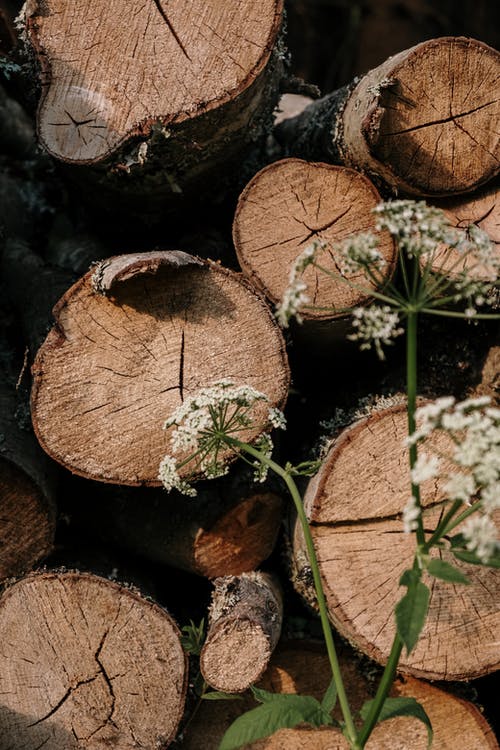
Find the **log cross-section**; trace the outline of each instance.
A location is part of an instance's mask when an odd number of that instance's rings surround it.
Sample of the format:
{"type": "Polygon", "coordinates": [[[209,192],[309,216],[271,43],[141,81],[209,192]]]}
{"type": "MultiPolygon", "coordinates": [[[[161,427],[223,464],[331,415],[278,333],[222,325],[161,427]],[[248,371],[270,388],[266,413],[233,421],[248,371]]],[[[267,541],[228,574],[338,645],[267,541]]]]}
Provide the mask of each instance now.
{"type": "MultiPolygon", "coordinates": [[[[56,324],[39,351],[33,368],[32,411],[34,428],[44,450],[75,473],[101,481],[132,485],[159,485],[158,468],[164,455],[171,452],[169,433],[162,429],[163,423],[188,395],[223,378],[251,385],[267,394],[272,405],[282,406],[287,396],[289,374],[283,338],[266,305],[237,275],[215,264],[201,262],[185,253],[157,252],[105,260],[70,288],[55,308],[56,324]]],[[[256,425],[246,436],[253,441],[266,425],[264,406],[256,410],[256,425]]]]}

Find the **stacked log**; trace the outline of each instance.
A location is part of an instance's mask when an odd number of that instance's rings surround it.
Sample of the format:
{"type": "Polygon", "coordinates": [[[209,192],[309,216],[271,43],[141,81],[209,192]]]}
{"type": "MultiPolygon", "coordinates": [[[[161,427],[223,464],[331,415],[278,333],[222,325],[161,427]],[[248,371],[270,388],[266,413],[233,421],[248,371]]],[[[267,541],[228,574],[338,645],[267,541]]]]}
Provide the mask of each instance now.
{"type": "Polygon", "coordinates": [[[129,750],[138,746],[155,750],[167,748],[175,734],[183,712],[186,688],[186,658],[180,643],[180,634],[167,612],[143,597],[138,592],[97,576],[74,572],[44,572],[28,576],[9,586],[0,598],[0,631],[2,644],[0,678],[2,701],[0,708],[0,747],[48,748],[52,750],[70,750],[82,747],[103,748],[111,744],[129,750]]]}
{"type": "Polygon", "coordinates": [[[313,103],[295,118],[286,119],[276,128],[276,136],[282,145],[285,155],[343,164],[366,172],[395,192],[419,196],[443,196],[471,191],[478,188],[498,174],[499,154],[498,138],[492,125],[497,120],[499,103],[494,94],[500,63],[500,53],[480,42],[466,38],[445,37],[424,42],[397,54],[361,78],[313,103]]]}

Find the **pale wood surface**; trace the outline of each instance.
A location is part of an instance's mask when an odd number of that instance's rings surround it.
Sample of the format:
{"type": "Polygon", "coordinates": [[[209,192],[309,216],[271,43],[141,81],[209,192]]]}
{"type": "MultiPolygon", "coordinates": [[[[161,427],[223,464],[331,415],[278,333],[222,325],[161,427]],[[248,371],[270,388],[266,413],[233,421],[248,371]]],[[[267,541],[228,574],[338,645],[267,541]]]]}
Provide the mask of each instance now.
{"type": "Polygon", "coordinates": [[[186,658],[180,643],[179,631],[166,612],[134,591],[99,577],[77,573],[42,573],[29,576],[8,588],[0,600],[0,691],[3,697],[0,712],[0,748],[71,750],[84,747],[90,750],[103,750],[112,746],[127,750],[139,747],[157,750],[166,748],[175,734],[183,711],[186,685],[186,658]]]}
{"type": "MultiPolygon", "coordinates": [[[[244,271],[272,302],[278,303],[289,283],[290,271],[297,256],[314,241],[339,242],[354,232],[375,231],[375,218],[371,211],[381,200],[379,193],[367,178],[353,170],[320,163],[310,163],[297,159],[286,159],[274,163],[260,171],[251,181],[240,196],[233,226],[233,235],[238,258],[244,271]]],[[[315,309],[304,307],[302,314],[305,319],[329,319],[345,313],[345,308],[364,303],[370,298],[369,291],[375,287],[360,274],[347,274],[347,280],[332,277],[311,267],[305,271],[302,278],[308,285],[307,293],[315,309]],[[347,281],[362,285],[367,291],[355,289],[347,281]]],[[[379,249],[387,264],[382,274],[386,278],[394,271],[395,253],[393,242],[387,233],[381,233],[379,249]]],[[[339,272],[335,251],[318,255],[318,261],[338,276],[339,272]]]]}

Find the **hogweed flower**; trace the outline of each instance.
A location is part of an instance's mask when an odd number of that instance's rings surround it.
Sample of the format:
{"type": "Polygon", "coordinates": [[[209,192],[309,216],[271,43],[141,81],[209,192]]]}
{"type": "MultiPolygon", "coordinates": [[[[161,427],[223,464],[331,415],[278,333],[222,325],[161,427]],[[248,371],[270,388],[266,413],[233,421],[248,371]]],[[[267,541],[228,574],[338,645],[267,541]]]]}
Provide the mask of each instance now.
{"type": "Polygon", "coordinates": [[[360,273],[358,272],[369,269],[381,270],[386,267],[387,263],[378,249],[378,240],[372,232],[366,232],[351,236],[342,241],[338,247],[339,261],[341,271],[343,275],[360,273]]]}
{"type": "Polygon", "coordinates": [[[500,546],[497,537],[497,529],[495,524],[488,515],[477,515],[468,519],[462,530],[462,534],[466,542],[466,546],[469,551],[474,552],[477,556],[484,564],[488,563],[500,546]]]}
{"type": "Polygon", "coordinates": [[[309,303],[311,299],[304,293],[308,286],[302,279],[302,275],[308,266],[314,264],[318,252],[324,247],[324,243],[316,241],[306,247],[302,253],[296,258],[291,268],[289,276],[289,283],[284,293],[281,302],[275,307],[275,314],[278,321],[282,327],[287,328],[290,320],[293,316],[299,324],[303,322],[300,313],[301,308],[309,303]]]}
{"type": "Polygon", "coordinates": [[[404,532],[408,534],[417,530],[418,526],[418,520],[420,517],[422,512],[415,498],[412,494],[407,503],[403,509],[403,524],[404,532]]]}
{"type": "Polygon", "coordinates": [[[452,231],[450,224],[442,210],[427,205],[424,201],[402,200],[393,200],[378,205],[373,211],[377,218],[376,228],[380,231],[387,230],[396,240],[401,250],[403,250],[408,258],[416,258],[433,252],[440,243],[457,242],[458,235],[452,231]]]}
{"type": "MultiPolygon", "coordinates": [[[[167,490],[175,489],[188,496],[196,496],[196,489],[179,473],[182,468],[190,476],[210,479],[222,476],[228,472],[228,447],[238,454],[238,448],[231,443],[231,438],[242,439],[242,433],[260,426],[255,423],[255,408],[258,403],[269,404],[269,398],[263,393],[248,385],[237,385],[231,380],[223,379],[206,388],[201,389],[182,403],[164,423],[164,429],[174,428],[171,439],[173,453],[183,453],[179,461],[173,455],[166,455],[159,466],[159,479],[167,490]]],[[[269,405],[266,410],[262,431],[267,427],[285,428],[285,420],[281,410],[269,405]]],[[[263,431],[254,442],[254,446],[266,457],[271,456],[273,445],[270,435],[263,431]]],[[[263,481],[266,477],[266,467],[259,461],[251,462],[254,467],[256,480],[263,481]]]]}
{"type": "Polygon", "coordinates": [[[360,307],[353,310],[353,316],[352,325],[356,329],[355,333],[348,335],[348,339],[355,341],[361,341],[360,350],[369,349],[374,346],[380,359],[384,359],[385,357],[381,344],[390,345],[393,339],[404,333],[404,329],[399,326],[399,316],[397,312],[393,310],[388,306],[379,306],[375,305],[367,308],[360,307]]]}

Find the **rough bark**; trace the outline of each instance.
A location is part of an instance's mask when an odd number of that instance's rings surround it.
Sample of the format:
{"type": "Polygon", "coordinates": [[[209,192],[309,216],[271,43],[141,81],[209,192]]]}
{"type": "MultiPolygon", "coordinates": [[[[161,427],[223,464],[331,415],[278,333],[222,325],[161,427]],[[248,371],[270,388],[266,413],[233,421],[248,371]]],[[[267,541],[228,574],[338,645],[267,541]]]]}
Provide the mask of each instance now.
{"type": "Polygon", "coordinates": [[[237,576],[228,576],[216,579],[209,615],[209,629],[200,657],[200,668],[206,682],[217,690],[228,692],[243,692],[260,679],[268,665],[272,653],[280,638],[283,612],[282,594],[276,580],[267,574],[251,572],[237,576]]]}
{"type": "MultiPolygon", "coordinates": [[[[170,451],[169,431],[162,430],[163,423],[185,397],[223,377],[247,383],[268,394],[272,405],[284,405],[289,377],[283,339],[266,306],[233,272],[180,252],[155,252],[119,257],[102,262],[70,288],[54,309],[56,324],[39,351],[33,368],[32,411],[35,431],[45,451],[76,474],[101,481],[132,485],[159,485],[158,470],[161,459],[170,451]]],[[[248,430],[247,439],[254,440],[263,428],[257,426],[248,430]]]]}
{"type": "Polygon", "coordinates": [[[72,526],[76,529],[84,528],[114,546],[144,557],[156,563],[165,564],[210,578],[228,575],[236,575],[256,569],[270,554],[274,546],[281,521],[282,498],[269,488],[250,484],[236,468],[228,477],[222,478],[217,482],[204,482],[197,485],[198,497],[188,500],[175,491],[167,495],[163,490],[110,488],[99,485],[86,493],[87,497],[71,506],[72,526]]]}
{"type": "MultiPolygon", "coordinates": [[[[392,696],[412,696],[422,703],[431,720],[434,732],[433,746],[442,750],[453,750],[460,745],[481,750],[498,750],[498,744],[489,726],[477,707],[470,703],[433,686],[409,677],[399,677],[393,687],[392,696]]],[[[259,686],[271,691],[311,695],[321,700],[330,682],[331,675],[326,654],[317,644],[306,642],[279,643],[259,686]]],[[[244,711],[255,707],[255,702],[245,694],[242,701],[203,702],[180,743],[181,750],[216,750],[226,729],[244,711]]],[[[299,750],[347,750],[347,744],[338,731],[330,728],[315,730],[302,726],[291,730],[283,730],[268,738],[245,746],[246,750],[280,750],[292,748],[299,750]]],[[[366,746],[368,750],[426,750],[427,736],[424,726],[410,717],[385,721],[377,727],[366,746]]],[[[340,659],[349,699],[354,711],[359,710],[364,701],[373,697],[373,685],[347,649],[340,648],[340,659]]],[[[337,705],[333,716],[341,718],[337,705]]]]}
{"type": "MultiPolygon", "coordinates": [[[[233,226],[234,245],[243,271],[262,292],[274,303],[282,299],[289,282],[290,272],[298,255],[315,240],[335,244],[357,231],[374,231],[375,219],[371,211],[380,201],[380,195],[368,179],[351,169],[318,163],[310,163],[297,159],[287,159],[274,163],[260,171],[247,186],[239,198],[233,226]]],[[[349,308],[369,302],[369,290],[375,286],[361,281],[352,274],[342,273],[334,249],[323,252],[317,257],[320,263],[330,269],[335,276],[330,276],[310,266],[301,277],[308,286],[307,293],[311,301],[300,313],[306,320],[328,320],[344,315],[349,308]],[[365,285],[367,292],[350,286],[349,281],[365,285]]],[[[384,279],[388,279],[394,270],[396,257],[394,243],[387,232],[381,236],[379,249],[387,264],[383,272],[384,279]]]]}
{"type": "MultiPolygon", "coordinates": [[[[395,630],[393,611],[404,591],[397,586],[403,571],[411,566],[414,553],[414,538],[403,531],[401,512],[407,501],[410,483],[408,461],[403,442],[407,431],[405,405],[382,410],[342,431],[331,447],[319,473],[309,482],[304,501],[312,526],[312,531],[324,583],[330,616],[339,632],[367,655],[381,663],[386,662],[395,630]]],[[[462,570],[470,580],[470,585],[459,587],[424,575],[424,582],[432,589],[427,620],[417,645],[410,655],[402,654],[400,671],[429,679],[467,680],[493,672],[499,665],[497,641],[500,613],[497,605],[500,577],[497,570],[459,563],[444,549],[440,554],[462,570]]],[[[443,492],[441,480],[428,480],[422,486],[425,529],[434,529],[442,511],[443,492]]],[[[299,590],[310,585],[310,575],[300,530],[297,525],[293,541],[299,590]]],[[[450,442],[445,434],[430,437],[427,445],[445,455],[450,453],[450,442]]]]}
{"type": "Polygon", "coordinates": [[[500,63],[500,54],[481,42],[460,37],[445,37],[421,43],[392,57],[360,79],[312,104],[299,117],[286,120],[275,130],[286,154],[314,160],[332,161],[356,168],[382,180],[392,191],[425,196],[441,196],[470,191],[482,185],[499,173],[500,145],[494,125],[498,117],[499,102],[495,90],[500,63]]]}
{"type": "Polygon", "coordinates": [[[180,634],[170,616],[162,609],[133,590],[94,575],[75,572],[46,572],[28,576],[7,588],[0,600],[1,666],[0,747],[4,750],[10,747],[33,749],[44,747],[48,750],[75,750],[82,747],[98,750],[114,746],[129,750],[139,747],[155,750],[166,748],[174,737],[183,711],[186,686],[186,658],[180,643],[180,634]]]}
{"type": "Polygon", "coordinates": [[[53,470],[29,429],[21,424],[23,403],[16,395],[14,384],[9,384],[2,369],[0,373],[0,571],[0,579],[22,574],[50,553],[53,546],[56,514],[53,470]]]}
{"type": "Polygon", "coordinates": [[[133,205],[147,194],[147,211],[202,189],[213,194],[226,180],[235,181],[234,168],[272,126],[272,113],[279,97],[279,83],[282,76],[283,51],[277,42],[283,14],[283,0],[237,1],[230,8],[213,0],[208,3],[195,0],[186,13],[184,3],[136,2],[125,12],[121,2],[92,4],[80,2],[69,9],[62,0],[31,3],[26,14],[28,37],[41,65],[42,94],[38,112],[38,130],[41,143],[56,159],[68,164],[93,166],[94,170],[79,170],[78,179],[100,181],[101,187],[120,191],[133,205]],[[79,28],[81,33],[68,35],[69,28],[79,28]]]}

